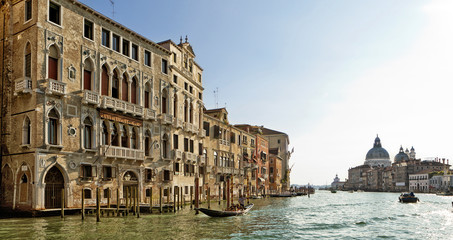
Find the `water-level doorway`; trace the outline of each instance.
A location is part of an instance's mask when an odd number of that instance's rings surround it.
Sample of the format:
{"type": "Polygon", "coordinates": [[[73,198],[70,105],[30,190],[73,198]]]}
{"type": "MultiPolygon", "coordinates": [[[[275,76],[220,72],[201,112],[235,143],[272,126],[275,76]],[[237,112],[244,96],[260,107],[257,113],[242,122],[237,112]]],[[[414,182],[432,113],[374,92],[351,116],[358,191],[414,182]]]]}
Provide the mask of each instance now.
{"type": "Polygon", "coordinates": [[[61,171],[55,166],[50,169],[46,175],[45,180],[45,208],[48,209],[57,208],[61,208],[61,193],[64,186],[64,179],[61,171]]]}

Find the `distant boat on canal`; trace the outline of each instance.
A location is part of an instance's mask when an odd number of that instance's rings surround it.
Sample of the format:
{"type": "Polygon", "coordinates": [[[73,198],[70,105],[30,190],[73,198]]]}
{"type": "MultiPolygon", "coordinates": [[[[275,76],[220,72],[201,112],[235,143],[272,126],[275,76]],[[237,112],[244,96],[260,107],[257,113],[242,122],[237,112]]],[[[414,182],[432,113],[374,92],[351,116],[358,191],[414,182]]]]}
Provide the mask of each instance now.
{"type": "Polygon", "coordinates": [[[409,193],[402,193],[399,197],[399,201],[403,203],[415,203],[419,201],[418,197],[415,196],[413,192],[409,193]]]}

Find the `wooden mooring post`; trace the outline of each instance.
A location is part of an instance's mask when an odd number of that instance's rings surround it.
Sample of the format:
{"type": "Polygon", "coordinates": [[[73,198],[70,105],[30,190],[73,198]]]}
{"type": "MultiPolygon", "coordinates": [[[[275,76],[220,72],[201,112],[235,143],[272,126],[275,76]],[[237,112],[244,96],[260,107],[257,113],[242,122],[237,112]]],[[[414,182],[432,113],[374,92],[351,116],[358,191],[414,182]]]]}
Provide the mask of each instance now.
{"type": "Polygon", "coordinates": [[[179,192],[181,195],[180,194],[181,198],[180,196],[181,202],[180,200],[181,206],[181,210],[184,206],[184,199],[185,201],[184,197],[184,193],[183,190],[184,192],[183,188],[184,189],[182,186],[179,192]]]}
{"type": "Polygon", "coordinates": [[[133,215],[136,215],[136,205],[137,207],[136,203],[137,205],[136,199],[137,201],[136,196],[136,189],[137,191],[136,187],[132,186],[131,187],[131,200],[133,200],[133,215]]]}
{"type": "Polygon", "coordinates": [[[158,188],[160,189],[159,196],[159,210],[161,214],[163,212],[162,201],[162,196],[163,198],[162,194],[163,196],[162,191],[162,187],[158,188]]]}
{"type": "Polygon", "coordinates": [[[126,208],[125,215],[127,216],[129,212],[129,204],[128,206],[129,202],[129,196],[128,198],[129,194],[129,187],[127,187],[125,188],[126,192],[125,207],[126,208]]]}
{"type": "Polygon", "coordinates": [[[116,205],[117,209],[116,207],[117,211],[117,216],[120,216],[120,212],[119,210],[121,201],[120,203],[120,197],[119,188],[117,188],[117,207],[116,205]]]}
{"type": "Polygon", "coordinates": [[[208,208],[209,210],[211,208],[210,195],[210,187],[208,187],[207,194],[208,208]]]}
{"type": "Polygon", "coordinates": [[[153,191],[152,187],[148,190],[150,190],[150,207],[149,205],[150,209],[149,207],[149,213],[152,213],[153,203],[153,193],[152,189],[153,191]]]}
{"type": "Polygon", "coordinates": [[[199,214],[198,207],[199,209],[199,179],[197,176],[195,179],[195,203],[196,213],[194,214],[199,214]]]}
{"type": "Polygon", "coordinates": [[[176,212],[176,204],[177,200],[176,202],[177,195],[176,197],[177,190],[176,192],[177,187],[175,185],[174,189],[174,193],[173,196],[174,194],[173,199],[173,212],[176,212]]]}
{"type": "Polygon", "coordinates": [[[64,188],[62,188],[61,193],[61,218],[64,218],[64,211],[65,197],[65,193],[64,188]]]}
{"type": "Polygon", "coordinates": [[[96,188],[96,216],[97,222],[100,222],[100,197],[99,188],[96,188]]]}
{"type": "Polygon", "coordinates": [[[85,199],[85,194],[84,189],[82,189],[82,193],[81,206],[81,210],[82,220],[85,220],[85,203],[84,205],[85,199]]]}
{"type": "Polygon", "coordinates": [[[176,198],[175,200],[176,202],[176,206],[178,209],[179,211],[179,206],[181,202],[179,200],[179,195],[180,197],[179,192],[179,187],[176,187],[175,192],[176,190],[176,196],[175,194],[176,198]]]}
{"type": "Polygon", "coordinates": [[[170,192],[171,188],[169,186],[167,189],[167,212],[170,212],[170,192]]]}
{"type": "Polygon", "coordinates": [[[221,202],[221,185],[219,182],[219,192],[218,199],[219,199],[218,203],[220,206],[221,202]]]}
{"type": "Polygon", "coordinates": [[[227,209],[230,207],[230,191],[229,193],[230,185],[230,180],[228,177],[226,181],[226,189],[225,194],[226,192],[227,209]]]}
{"type": "Polygon", "coordinates": [[[191,186],[190,191],[190,207],[192,210],[193,206],[193,189],[191,186]]]}
{"type": "Polygon", "coordinates": [[[136,191],[137,207],[137,218],[140,218],[140,193],[139,188],[137,185],[136,191]]]}

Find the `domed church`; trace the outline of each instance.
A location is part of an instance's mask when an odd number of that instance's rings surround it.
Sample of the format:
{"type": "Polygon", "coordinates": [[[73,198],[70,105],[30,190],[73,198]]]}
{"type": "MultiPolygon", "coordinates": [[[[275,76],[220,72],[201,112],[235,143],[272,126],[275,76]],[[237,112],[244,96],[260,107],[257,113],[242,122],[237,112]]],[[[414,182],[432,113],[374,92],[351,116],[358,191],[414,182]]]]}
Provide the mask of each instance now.
{"type": "Polygon", "coordinates": [[[414,160],[416,156],[415,149],[412,147],[410,151],[410,153],[407,147],[405,152],[402,146],[401,146],[398,154],[395,155],[394,160],[395,163],[407,161],[412,160],[414,160]]]}
{"type": "Polygon", "coordinates": [[[366,157],[364,165],[368,165],[371,167],[386,167],[391,165],[391,163],[389,155],[386,149],[382,148],[381,142],[379,137],[377,136],[375,140],[372,150],[371,148],[366,155],[366,157]]]}

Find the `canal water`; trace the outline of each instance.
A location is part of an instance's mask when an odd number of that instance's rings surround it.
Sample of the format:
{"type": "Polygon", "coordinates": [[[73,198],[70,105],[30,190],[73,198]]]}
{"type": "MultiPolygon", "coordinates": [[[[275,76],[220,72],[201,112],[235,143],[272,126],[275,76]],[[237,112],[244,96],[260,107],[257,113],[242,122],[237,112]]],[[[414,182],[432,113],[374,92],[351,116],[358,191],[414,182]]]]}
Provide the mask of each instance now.
{"type": "MultiPolygon", "coordinates": [[[[453,218],[452,205],[453,197],[424,194],[417,194],[421,201],[416,204],[402,204],[398,202],[399,193],[370,193],[362,192],[358,193],[338,192],[334,194],[327,191],[317,191],[315,195],[289,198],[274,198],[254,200],[255,206],[247,216],[224,218],[211,218],[202,214],[196,215],[187,207],[175,214],[164,214],[142,215],[140,219],[132,216],[102,218],[100,223],[96,223],[95,217],[91,216],[86,220],[82,222],[80,216],[66,216],[64,220],[58,217],[15,219],[0,219],[0,239],[379,239],[383,238],[392,239],[453,239],[453,218]]],[[[212,208],[221,208],[215,203],[212,208]]]]}

